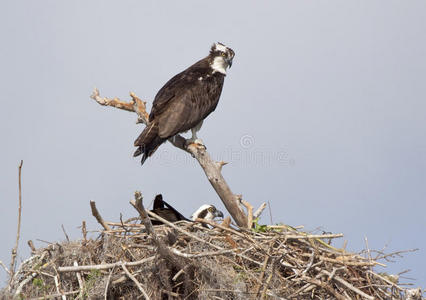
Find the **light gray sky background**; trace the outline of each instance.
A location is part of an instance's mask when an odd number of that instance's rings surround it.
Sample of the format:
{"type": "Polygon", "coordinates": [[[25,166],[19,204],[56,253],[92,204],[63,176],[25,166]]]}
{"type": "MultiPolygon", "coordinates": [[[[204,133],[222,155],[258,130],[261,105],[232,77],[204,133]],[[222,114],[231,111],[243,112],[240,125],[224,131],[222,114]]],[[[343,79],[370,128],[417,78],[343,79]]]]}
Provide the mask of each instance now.
{"type": "MultiPolygon", "coordinates": [[[[364,237],[368,237],[370,248],[390,251],[419,248],[418,252],[404,256],[380,271],[395,273],[408,269],[413,271],[403,275],[417,280],[401,280],[426,287],[426,217],[426,58],[426,0],[296,1],[49,1],[0,1],[0,138],[1,259],[8,264],[16,233],[17,211],[17,165],[23,158],[23,215],[19,259],[28,257],[27,240],[32,239],[38,247],[46,245],[35,239],[51,241],[65,240],[61,228],[62,223],[72,239],[80,238],[80,222],[86,220],[90,229],[100,229],[90,212],[89,200],[95,200],[100,211],[107,220],[118,220],[121,212],[125,218],[136,215],[128,203],[135,190],[141,190],[148,202],[158,193],[188,216],[203,203],[212,203],[225,210],[200,168],[186,153],[165,143],[143,167],[132,157],[134,140],[143,127],[135,124],[135,114],[99,106],[88,97],[97,86],[103,96],[127,98],[130,90],[150,102],[158,90],[171,77],[207,54],[212,42],[221,41],[236,50],[234,64],[228,73],[219,107],[207,120],[199,134],[213,156],[231,162],[224,169],[224,175],[235,193],[240,193],[256,207],[266,200],[271,202],[273,222],[305,226],[306,230],[320,229],[344,233],[350,250],[358,251],[364,248],[364,237]]],[[[260,222],[270,223],[269,214],[266,210],[260,222]]],[[[2,286],[6,277],[0,269],[2,286]]]]}

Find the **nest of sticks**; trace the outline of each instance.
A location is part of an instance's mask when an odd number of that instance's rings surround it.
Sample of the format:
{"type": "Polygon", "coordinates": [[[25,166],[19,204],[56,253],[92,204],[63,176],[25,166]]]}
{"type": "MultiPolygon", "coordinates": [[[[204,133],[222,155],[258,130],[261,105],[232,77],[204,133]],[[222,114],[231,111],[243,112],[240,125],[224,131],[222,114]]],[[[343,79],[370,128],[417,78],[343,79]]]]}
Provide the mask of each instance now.
{"type": "Polygon", "coordinates": [[[421,289],[408,289],[401,286],[397,277],[375,272],[374,267],[383,264],[377,260],[385,260],[393,256],[381,254],[373,259],[369,250],[362,253],[350,253],[332,246],[332,240],[344,236],[340,234],[310,234],[286,225],[269,226],[256,224],[252,229],[235,228],[227,222],[220,224],[204,220],[193,222],[182,221],[171,223],[144,209],[140,195],[136,194],[136,201],[130,201],[141,216],[126,221],[114,222],[104,221],[92,201],[92,212],[103,228],[96,239],[88,239],[84,221],[82,228],[83,236],[82,240],[51,244],[41,249],[33,249],[33,255],[22,263],[6,288],[0,294],[0,298],[18,297],[24,299],[64,299],[68,298],[91,299],[412,299],[423,299],[421,289]],[[163,221],[164,225],[152,227],[150,217],[163,221]]]}

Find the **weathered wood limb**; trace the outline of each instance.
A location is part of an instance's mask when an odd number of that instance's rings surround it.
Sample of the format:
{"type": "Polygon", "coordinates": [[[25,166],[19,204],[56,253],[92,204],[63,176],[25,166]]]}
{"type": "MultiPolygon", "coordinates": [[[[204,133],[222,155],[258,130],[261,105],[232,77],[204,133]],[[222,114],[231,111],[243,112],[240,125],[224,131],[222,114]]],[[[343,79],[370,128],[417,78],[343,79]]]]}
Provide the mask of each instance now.
{"type": "Polygon", "coordinates": [[[194,145],[189,145],[187,148],[191,154],[195,157],[205,173],[209,181],[231,215],[239,227],[247,228],[248,221],[246,215],[239,205],[238,196],[233,194],[229,186],[223,177],[221,173],[221,165],[215,161],[212,160],[208,152],[202,147],[197,147],[194,145]]]}
{"type": "Polygon", "coordinates": [[[103,219],[99,213],[96,207],[96,202],[91,200],[90,203],[92,214],[101,225],[102,225],[104,229],[108,231],[112,229],[108,226],[108,225],[103,219]]]}
{"type": "MultiPolygon", "coordinates": [[[[187,141],[181,134],[169,139],[169,140],[174,146],[185,151],[190,153],[198,162],[204,171],[209,181],[231,215],[239,227],[247,228],[248,223],[248,219],[245,213],[239,204],[239,200],[237,195],[233,194],[229,186],[226,182],[221,173],[222,167],[227,163],[214,161],[204,147],[198,147],[194,144],[187,145],[187,141]]],[[[132,100],[129,102],[124,102],[117,98],[111,99],[100,97],[99,91],[96,88],[90,98],[94,99],[98,103],[105,106],[110,106],[128,111],[135,112],[138,116],[138,123],[149,124],[149,115],[146,111],[146,103],[138,98],[134,93],[130,93],[132,100]]]]}
{"type": "Polygon", "coordinates": [[[246,201],[242,199],[242,195],[240,195],[241,203],[246,207],[248,215],[247,218],[247,228],[252,228],[253,222],[253,206],[249,203],[246,201]]]}

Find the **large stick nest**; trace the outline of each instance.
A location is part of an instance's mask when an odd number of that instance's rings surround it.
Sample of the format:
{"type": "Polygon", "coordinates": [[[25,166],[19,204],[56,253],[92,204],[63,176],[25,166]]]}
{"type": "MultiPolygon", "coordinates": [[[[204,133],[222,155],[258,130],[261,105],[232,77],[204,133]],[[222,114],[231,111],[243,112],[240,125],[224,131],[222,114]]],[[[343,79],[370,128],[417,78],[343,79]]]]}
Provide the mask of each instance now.
{"type": "Polygon", "coordinates": [[[56,243],[34,251],[32,256],[21,264],[7,289],[2,292],[5,299],[14,296],[26,299],[78,298],[83,299],[272,299],[422,299],[422,291],[418,289],[407,289],[400,287],[397,277],[374,272],[374,266],[379,265],[378,259],[388,259],[388,255],[380,254],[375,259],[371,258],[372,250],[357,254],[334,248],[331,244],[332,239],[343,236],[339,234],[311,235],[286,225],[276,226],[256,226],[252,230],[220,226],[208,229],[205,224],[183,221],[154,227],[154,233],[149,234],[138,218],[132,220],[106,223],[109,229],[101,231],[97,239],[87,239],[85,227],[82,240],[56,243]]]}

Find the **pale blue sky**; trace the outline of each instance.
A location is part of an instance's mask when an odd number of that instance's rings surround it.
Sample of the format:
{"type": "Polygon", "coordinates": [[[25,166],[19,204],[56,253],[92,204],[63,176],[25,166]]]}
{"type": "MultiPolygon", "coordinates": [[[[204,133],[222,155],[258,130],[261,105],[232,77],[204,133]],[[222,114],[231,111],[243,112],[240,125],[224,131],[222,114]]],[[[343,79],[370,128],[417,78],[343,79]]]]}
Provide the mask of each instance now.
{"type": "MultiPolygon", "coordinates": [[[[132,156],[134,139],[142,129],[133,114],[99,106],[88,97],[96,85],[104,96],[127,98],[130,90],[149,102],[168,79],[207,54],[212,43],[218,40],[233,48],[236,53],[218,108],[208,119],[199,133],[213,156],[231,162],[224,169],[224,175],[234,191],[256,206],[265,201],[271,201],[273,221],[344,233],[350,250],[358,251],[364,248],[364,237],[368,237],[370,248],[380,249],[388,245],[387,251],[420,248],[418,252],[406,255],[383,271],[394,273],[410,269],[406,276],[416,278],[412,283],[426,287],[426,241],[425,237],[426,157],[426,1],[363,0],[359,1],[105,1],[1,1],[0,6],[0,99],[0,166],[1,236],[0,259],[8,263],[14,242],[17,210],[17,165],[23,158],[23,217],[19,258],[30,255],[25,241],[40,239],[51,241],[63,240],[62,223],[73,240],[80,237],[79,225],[85,219],[92,230],[99,228],[90,213],[89,200],[95,200],[103,216],[109,220],[118,220],[120,212],[126,217],[136,215],[128,202],[135,190],[141,190],[149,202],[157,192],[188,216],[203,203],[212,203],[225,210],[197,164],[185,153],[166,144],[143,167],[132,156]]],[[[269,223],[269,214],[265,212],[261,222],[269,223]]],[[[0,278],[3,282],[6,274],[0,269],[0,278]]]]}

